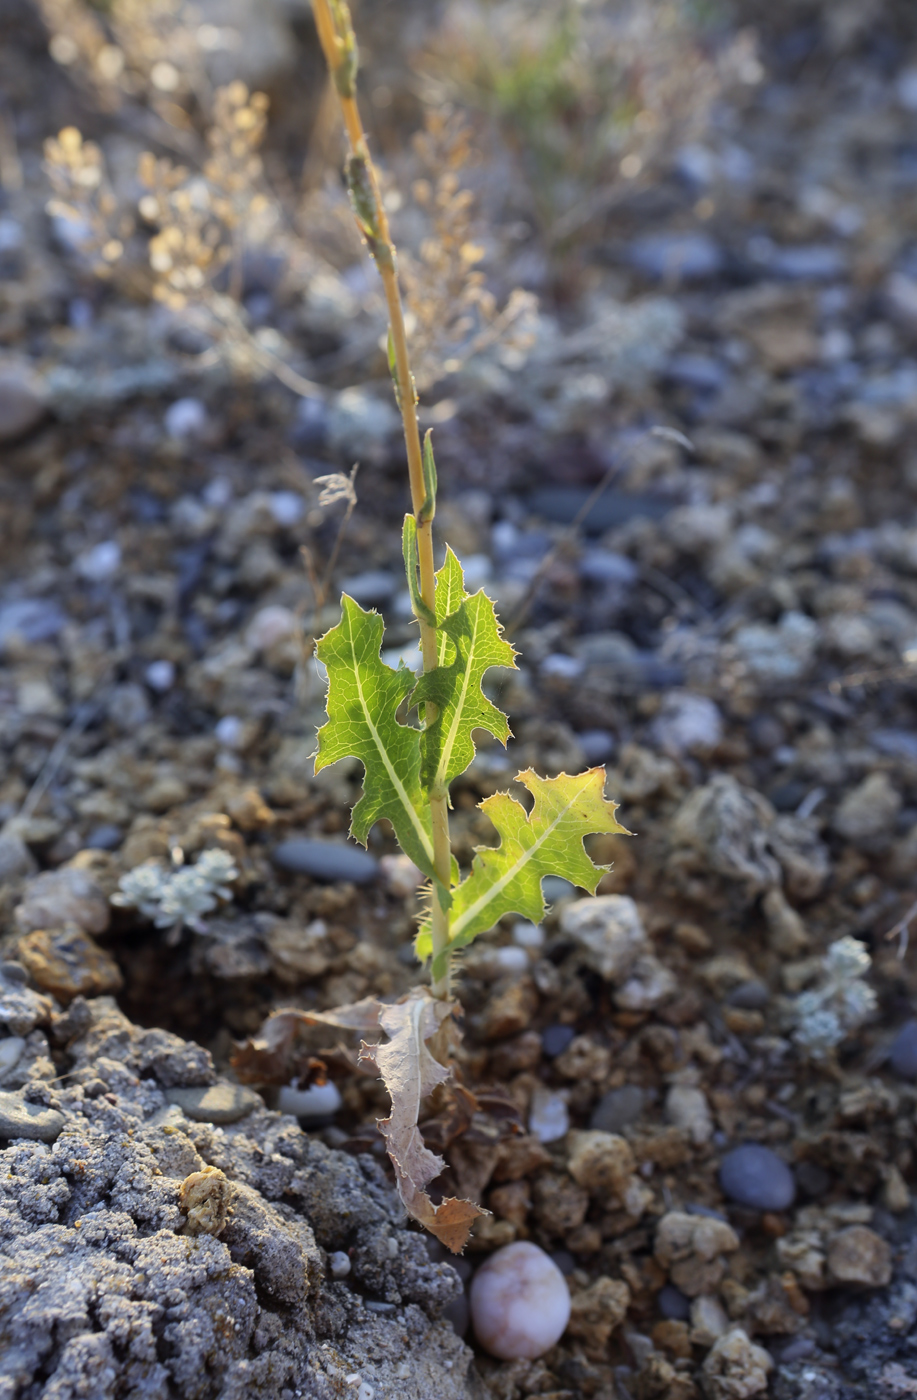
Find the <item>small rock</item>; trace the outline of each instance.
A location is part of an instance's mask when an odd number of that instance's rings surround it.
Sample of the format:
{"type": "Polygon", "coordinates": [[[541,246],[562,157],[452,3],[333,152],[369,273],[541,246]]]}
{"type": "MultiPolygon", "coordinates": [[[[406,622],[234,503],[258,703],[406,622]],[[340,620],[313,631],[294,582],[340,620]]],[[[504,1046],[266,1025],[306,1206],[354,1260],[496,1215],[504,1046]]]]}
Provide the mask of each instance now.
{"type": "Polygon", "coordinates": [[[844,797],[833,817],[832,826],[836,833],[851,844],[873,852],[885,849],[892,837],[902,805],[902,799],[885,772],[876,772],[869,775],[844,797]]]}
{"type": "Polygon", "coordinates": [[[630,1290],[623,1280],[601,1276],[587,1288],[573,1295],[567,1333],[582,1342],[587,1358],[600,1362],[606,1360],[608,1344],[612,1334],[624,1320],[631,1299],[630,1290]]]}
{"type": "Polygon", "coordinates": [[[516,1242],[497,1250],[475,1274],[470,1287],[470,1303],[472,1322],[477,1340],[490,1355],[507,1360],[534,1359],[544,1354],[560,1339],[570,1318],[571,1304],[568,1286],[560,1271],[548,1255],[537,1246],[528,1242],[516,1242]]]}
{"type": "Polygon", "coordinates": [[[17,1065],[25,1048],[26,1043],[24,1038],[20,1036],[8,1036],[0,1039],[0,1081],[17,1065]]]}
{"type": "Polygon", "coordinates": [[[299,1089],[287,1084],[279,1089],[277,1101],[277,1110],[282,1113],[290,1114],[305,1122],[312,1122],[330,1117],[342,1107],[343,1099],[334,1081],[329,1080],[322,1084],[314,1084],[305,1089],[299,1089]]]}
{"type": "Polygon", "coordinates": [[[730,1006],[745,1010],[761,1010],[767,1006],[770,996],[768,987],[760,981],[753,979],[742,983],[730,993],[727,1000],[730,1006]]]}
{"type": "Polygon", "coordinates": [[[683,691],[671,691],[664,698],[661,709],[650,730],[654,742],[664,753],[676,758],[688,753],[704,754],[717,746],[723,736],[723,720],[718,706],[706,696],[683,691]]]}
{"type": "Polygon", "coordinates": [[[147,685],[157,693],[163,694],[170,690],[174,684],[176,674],[174,662],[166,659],[152,661],[147,667],[144,674],[147,685]]]}
{"type": "Polygon", "coordinates": [[[631,1147],[624,1138],[607,1132],[592,1130],[577,1132],[571,1135],[569,1156],[567,1166],[571,1176],[591,1194],[623,1200],[636,1169],[636,1164],[631,1147]]]}
{"type": "MultiPolygon", "coordinates": [[[[364,608],[369,608],[386,603],[393,595],[399,587],[399,581],[393,572],[381,570],[370,570],[343,580],[341,584],[341,591],[351,597],[364,608]]],[[[402,579],[400,586],[404,587],[402,579]]]]}
{"type": "Polygon", "coordinates": [[[408,856],[400,853],[386,855],[381,858],[379,864],[386,890],[397,898],[407,898],[415,893],[424,880],[424,875],[408,856]]]}
{"type": "Polygon", "coordinates": [[[768,928],[769,946],[777,955],[785,960],[799,957],[809,947],[809,938],[801,916],[791,907],[780,888],[774,887],[766,892],[762,901],[762,908],[768,928]]]}
{"type": "Polygon", "coordinates": [[[356,884],[366,884],[376,878],[379,865],[373,856],[355,846],[303,837],[291,837],[274,848],[271,855],[272,862],[283,870],[330,882],[346,881],[356,884]]]}
{"type": "Polygon", "coordinates": [[[739,628],[734,635],[733,642],[740,656],[753,676],[765,683],[791,681],[802,677],[813,661],[820,633],[818,624],[806,615],[795,610],[783,614],[777,626],[761,623],[749,623],[739,628]]]}
{"type": "Polygon", "coordinates": [[[720,1184],[724,1193],[730,1200],[757,1210],[778,1212],[790,1208],[795,1200],[796,1188],[792,1172],[785,1162],[770,1149],[758,1144],[745,1144],[728,1152],[721,1162],[720,1173],[720,1184]]]}
{"type": "Polygon", "coordinates": [[[675,284],[705,280],[715,276],[721,269],[723,257],[720,247],[707,234],[690,233],[649,233],[634,240],[628,250],[629,262],[639,271],[651,279],[675,284]]]}
{"type": "Polygon", "coordinates": [[[265,940],[267,950],[274,973],[283,981],[294,983],[318,978],[326,973],[332,962],[332,950],[327,938],[328,929],[324,920],[314,920],[304,927],[295,921],[277,920],[267,929],[265,940]]]}
{"type": "Polygon", "coordinates": [[[840,1284],[859,1284],[871,1287],[883,1287],[892,1280],[892,1255],[890,1245],[874,1231],[863,1225],[853,1225],[841,1231],[831,1239],[827,1252],[827,1268],[831,1281],[840,1284]]]}
{"type": "Polygon", "coordinates": [[[700,1146],[709,1141],[713,1132],[713,1123],[706,1097],[701,1089],[689,1085],[671,1085],[665,1100],[665,1114],[668,1121],[687,1135],[695,1146],[700,1146]]]}
{"type": "Polygon", "coordinates": [[[773,1368],[773,1360],[765,1349],[751,1342],[745,1331],[740,1328],[734,1328],[717,1340],[703,1363],[701,1375],[701,1383],[709,1400],[746,1400],[767,1390],[769,1373],[773,1368]]]}
{"type": "Polygon", "coordinates": [[[767,848],[768,829],[775,815],[772,807],[758,792],[742,785],[730,774],[718,774],[708,783],[690,794],[672,817],[671,829],[676,867],[693,870],[697,865],[743,887],[748,900],[780,882],[780,867],[767,848]]]}
{"type": "Polygon", "coordinates": [[[92,829],[86,838],[86,848],[91,850],[114,851],[121,845],[124,834],[121,828],[112,824],[101,824],[92,829]]]}
{"type": "Polygon", "coordinates": [[[79,555],[75,562],[76,573],[82,578],[92,583],[102,583],[110,580],[116,575],[121,565],[122,558],[120,545],[116,541],[108,540],[91,547],[79,555]]]}
{"type": "Polygon", "coordinates": [[[691,1300],[675,1286],[667,1283],[659,1292],[657,1296],[657,1303],[664,1318],[677,1321],[687,1321],[691,1314],[691,1300]]]}
{"type": "Polygon", "coordinates": [[[0,834],[0,885],[34,874],[37,870],[37,864],[28,847],[18,834],[12,832],[0,834]]]}
{"type": "Polygon", "coordinates": [[[691,1342],[702,1347],[709,1347],[729,1330],[730,1325],[728,1316],[718,1299],[711,1295],[701,1295],[693,1300],[690,1307],[691,1335],[691,1342]]]}
{"type": "Polygon", "coordinates": [[[652,954],[645,954],[637,959],[629,976],[614,994],[614,1002],[620,1009],[633,1012],[643,1012],[653,1009],[669,998],[677,990],[677,981],[674,974],[652,954]]]}
{"type": "Polygon", "coordinates": [[[209,421],[206,406],[199,400],[192,397],[185,397],[177,400],[170,404],[164,415],[164,426],[168,437],[181,441],[202,437],[207,432],[209,421]]]}
{"type": "Polygon", "coordinates": [[[529,1131],[542,1143],[556,1141],[565,1136],[569,1129],[569,1112],[565,1094],[539,1086],[532,1094],[529,1116],[529,1131]]]}
{"type": "Polygon", "coordinates": [[[62,1113],[44,1106],[27,1102],[21,1093],[0,1092],[0,1139],[11,1139],[22,1138],[50,1143],[55,1141],[64,1127],[65,1118],[62,1113]]]}
{"type": "Polygon", "coordinates": [[[739,1240],[732,1228],[722,1220],[680,1211],[669,1211],[658,1223],[654,1244],[654,1252],[657,1262],[669,1272],[671,1282],[689,1298],[712,1292],[718,1287],[726,1270],[725,1255],[739,1248],[739,1240]]]}
{"type": "Polygon", "coordinates": [[[230,1217],[233,1186],[221,1169],[208,1165],[201,1170],[191,1173],[182,1182],[179,1194],[179,1206],[187,1218],[181,1233],[192,1236],[204,1234],[218,1236],[226,1226],[230,1217]]]}
{"type": "Polygon", "coordinates": [[[237,1121],[254,1110],[263,1107],[263,1102],[259,1095],[248,1087],[223,1081],[214,1085],[183,1088],[168,1088],[164,1091],[167,1101],[179,1107],[186,1117],[194,1121],[216,1124],[227,1124],[237,1121]]]}
{"type": "Polygon", "coordinates": [[[246,644],[255,652],[268,651],[279,643],[296,634],[299,624],[295,613],[289,609],[275,604],[259,610],[248,625],[245,634],[246,644]]]}
{"type": "Polygon", "coordinates": [[[479,1032],[483,1040],[490,1042],[507,1038],[527,1029],[537,1008],[538,995],[531,977],[524,976],[519,978],[490,999],[480,1019],[479,1032]]]}
{"type": "Polygon", "coordinates": [[[0,442],[10,442],[24,435],[41,420],[45,412],[44,392],[39,378],[26,363],[16,360],[5,360],[0,366],[0,442]]]}
{"type": "Polygon", "coordinates": [[[645,1094],[637,1085],[625,1085],[611,1090],[602,1097],[592,1112],[589,1123],[590,1129],[610,1134],[618,1134],[623,1128],[636,1121],[642,1113],[645,1103],[645,1094]]]}
{"type": "Polygon", "coordinates": [[[569,1046],[575,1037],[574,1027],[562,1025],[554,1025],[546,1028],[542,1035],[542,1047],[545,1055],[549,1058],[554,1058],[562,1054],[569,1046]]]}
{"type": "Polygon", "coordinates": [[[73,923],[60,928],[35,930],[19,940],[17,955],[33,979],[42,990],[66,1002],[79,995],[96,996],[120,990],[123,980],[117,963],[87,934],[73,923]]]}
{"type": "Polygon", "coordinates": [[[609,895],[578,900],[563,910],[560,921],[562,930],[578,944],[586,963],[607,981],[618,983],[625,979],[639,956],[649,952],[649,944],[635,901],[627,895],[609,895]]]}
{"type": "Polygon", "coordinates": [[[896,1034],[889,1051],[889,1062],[892,1070],[901,1079],[917,1079],[917,1019],[911,1019],[904,1023],[896,1034]]]}

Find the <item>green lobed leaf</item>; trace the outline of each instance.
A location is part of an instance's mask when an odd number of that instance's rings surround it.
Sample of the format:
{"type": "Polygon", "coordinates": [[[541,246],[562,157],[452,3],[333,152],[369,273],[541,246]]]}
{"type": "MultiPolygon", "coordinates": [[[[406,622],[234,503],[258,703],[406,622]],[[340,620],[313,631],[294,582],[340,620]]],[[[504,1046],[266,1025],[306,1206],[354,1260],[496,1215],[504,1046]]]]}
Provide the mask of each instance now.
{"type": "Polygon", "coordinates": [[[434,877],[432,823],[421,782],[420,730],[397,722],[396,711],[414,687],[416,677],[407,667],[394,670],[380,661],[383,621],[377,613],[365,611],[347,595],[342,596],[342,621],[318,640],[316,652],[328,671],[327,723],[319,730],[315,772],[345,757],[355,757],[365,765],[364,793],[352,811],[351,834],[364,845],[372,825],[382,817],[390,820],[401,848],[427,876],[434,877]]]}
{"type": "Polygon", "coordinates": [[[465,593],[462,567],[450,548],[438,576],[435,599],[439,655],[437,668],[422,675],[412,696],[413,703],[433,702],[437,708],[436,718],[421,732],[422,779],[429,792],[446,792],[452,780],[467,768],[476,754],[472,733],[475,728],[484,729],[505,744],[511,733],[506,716],[484,695],[481,685],[485,672],[492,666],[515,667],[515,650],[503,639],[492,601],[481,590],[470,596],[465,593]]]}
{"type": "MultiPolygon", "coordinates": [[[[497,793],[478,804],[495,825],[501,839],[498,847],[477,847],[470,875],[454,890],[451,910],[449,953],[471,942],[476,935],[492,927],[504,914],[515,913],[538,923],[546,912],[540,881],[547,875],[559,875],[592,894],[607,867],[595,866],[583,847],[584,836],[595,833],[629,834],[615,819],[617,804],[604,799],[605,769],[599,766],[576,776],[562,774],[555,778],[542,778],[527,769],[515,778],[531,792],[534,802],[530,813],[507,793],[497,793]]],[[[428,929],[422,928],[415,947],[419,958],[430,957],[431,945],[428,929]]],[[[441,976],[444,969],[433,967],[434,976],[441,976]]]]}

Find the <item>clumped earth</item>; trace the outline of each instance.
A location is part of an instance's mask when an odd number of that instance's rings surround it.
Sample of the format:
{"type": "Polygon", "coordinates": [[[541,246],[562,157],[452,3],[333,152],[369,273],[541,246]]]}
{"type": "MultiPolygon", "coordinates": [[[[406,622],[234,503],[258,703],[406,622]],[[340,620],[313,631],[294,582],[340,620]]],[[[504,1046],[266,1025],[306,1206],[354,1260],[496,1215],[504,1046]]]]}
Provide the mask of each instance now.
{"type": "MultiPolygon", "coordinates": [[[[481,1200],[490,1210],[455,1268],[399,1218],[375,1121],[387,1109],[379,1084],[358,1068],[355,1044],[314,1027],[280,1064],[266,1064],[257,1034],[270,1011],[401,995],[422,972],[411,955],[417,881],[379,828],[366,855],[344,839],[360,773],[310,768],[323,687],[302,643],[335,621],[333,607],[315,609],[300,549],[329,558],[343,505],[321,505],[316,478],[363,463],[333,585],[384,612],[392,651],[413,646],[398,556],[406,486],[365,266],[328,266],[306,295],[259,266],[243,291],[252,320],[270,313],[325,391],[303,400],[270,378],[238,379],[163,307],[105,291],[45,220],[40,141],[69,120],[107,134],[60,68],[32,11],[10,3],[0,14],[20,178],[5,176],[0,215],[3,595],[0,599],[0,859],[3,983],[0,1001],[4,1393],[17,1400],[85,1394],[180,1397],[383,1395],[745,1400],[901,1400],[917,1388],[916,975],[906,927],[917,873],[917,459],[914,442],[917,371],[917,51],[897,6],[855,7],[745,7],[735,20],[759,25],[759,66],[744,95],[721,102],[703,142],[672,153],[671,169],[623,196],[569,251],[523,237],[498,276],[537,292],[542,307],[524,365],[488,350],[438,390],[439,530],[497,599],[522,661],[495,681],[516,733],[507,750],[484,746],[454,796],[457,858],[490,836],[475,804],[529,765],[548,775],[602,762],[629,830],[592,851],[613,866],[594,901],[555,881],[544,927],[506,923],[466,955],[455,986],[466,1012],[458,1068],[477,1105],[456,1096],[431,1103],[424,1136],[449,1161],[441,1190],[481,1200]],[[494,1361],[469,1341],[463,1286],[493,1249],[517,1239],[540,1244],[566,1274],[573,1303],[565,1337],[537,1362],[494,1361]],[[228,893],[158,921],[114,900],[122,877],[151,859],[172,875],[215,849],[232,857],[228,893]],[[614,476],[583,521],[570,526],[607,472],[614,476]]],[[[303,23],[293,35],[309,63],[315,52],[303,23]]],[[[378,35],[379,63],[404,74],[378,35]]]]}

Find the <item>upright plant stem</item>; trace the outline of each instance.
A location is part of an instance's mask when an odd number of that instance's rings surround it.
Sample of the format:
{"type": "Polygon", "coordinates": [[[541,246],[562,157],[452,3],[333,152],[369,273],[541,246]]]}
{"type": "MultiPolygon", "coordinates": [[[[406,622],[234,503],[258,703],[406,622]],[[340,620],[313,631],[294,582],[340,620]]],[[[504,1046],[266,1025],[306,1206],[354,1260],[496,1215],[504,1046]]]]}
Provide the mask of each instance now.
{"type": "MultiPolygon", "coordinates": [[[[319,39],[338,97],[352,153],[364,161],[374,205],[374,236],[370,245],[384,285],[407,454],[412,505],[416,521],[421,596],[428,607],[434,610],[435,572],[431,520],[423,510],[426,495],[415,389],[410,364],[402,303],[396,268],[395,250],[355,96],[356,52],[345,0],[312,0],[319,39]]],[[[451,880],[451,847],[449,835],[447,792],[430,793],[435,869],[440,882],[447,891],[451,880]]],[[[432,902],[433,964],[448,945],[449,919],[434,891],[432,902]]],[[[437,667],[436,630],[421,618],[419,622],[424,672],[437,667]]],[[[448,974],[433,981],[433,993],[441,997],[448,995],[448,974]]],[[[424,722],[431,723],[436,715],[436,708],[427,701],[424,722]]]]}

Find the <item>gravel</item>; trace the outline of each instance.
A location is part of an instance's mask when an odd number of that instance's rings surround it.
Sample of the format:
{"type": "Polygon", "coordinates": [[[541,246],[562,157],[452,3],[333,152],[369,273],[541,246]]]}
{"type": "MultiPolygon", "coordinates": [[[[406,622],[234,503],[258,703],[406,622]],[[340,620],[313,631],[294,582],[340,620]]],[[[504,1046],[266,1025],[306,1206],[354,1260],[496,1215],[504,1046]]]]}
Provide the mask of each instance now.
{"type": "Polygon", "coordinates": [[[319,880],[331,882],[346,881],[359,885],[365,884],[375,879],[378,873],[378,863],[374,857],[354,846],[302,837],[291,837],[274,847],[270,857],[277,867],[291,873],[308,875],[319,880]]]}
{"type": "Polygon", "coordinates": [[[889,1062],[892,1070],[900,1079],[917,1079],[917,1019],[910,1019],[896,1033],[889,1050],[889,1062]]]}
{"type": "Polygon", "coordinates": [[[736,1148],[725,1155],[720,1166],[720,1183],[725,1195],[734,1202],[762,1211],[782,1211],[791,1207],[795,1199],[796,1187],[792,1172],[785,1162],[770,1149],[761,1145],[749,1143],[736,1148]]]}

